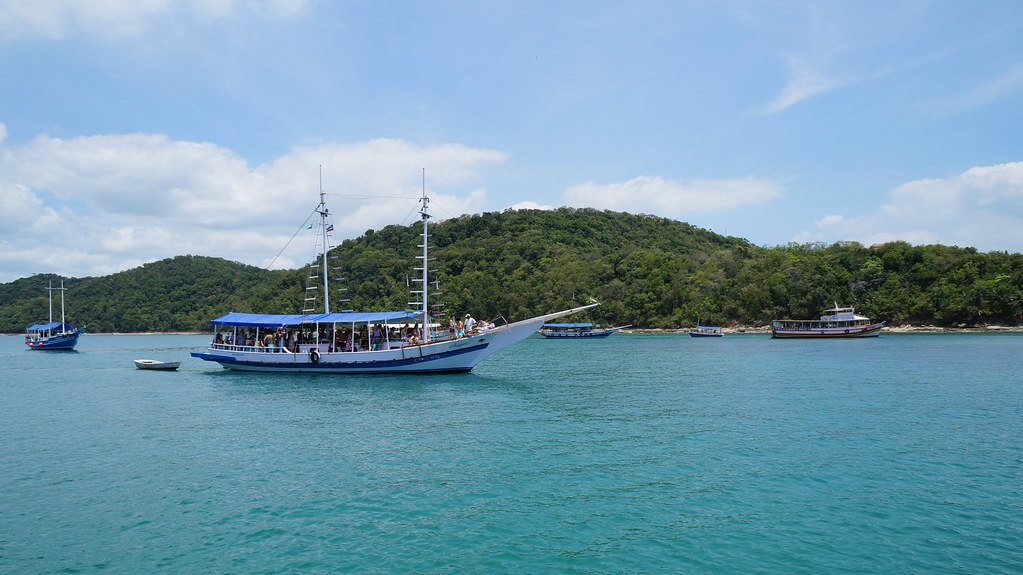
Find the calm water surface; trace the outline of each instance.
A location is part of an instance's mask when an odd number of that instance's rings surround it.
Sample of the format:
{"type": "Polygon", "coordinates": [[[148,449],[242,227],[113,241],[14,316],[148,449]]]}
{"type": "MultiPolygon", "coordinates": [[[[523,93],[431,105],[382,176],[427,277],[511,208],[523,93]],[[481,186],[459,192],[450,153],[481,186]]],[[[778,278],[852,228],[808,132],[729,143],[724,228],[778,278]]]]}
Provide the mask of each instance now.
{"type": "Polygon", "coordinates": [[[24,351],[20,338],[0,336],[0,573],[285,573],[289,572],[546,573],[1022,573],[1023,562],[1023,335],[896,335],[861,341],[774,341],[763,335],[730,335],[720,339],[620,334],[603,341],[548,341],[534,337],[484,362],[472,374],[451,376],[300,376],[234,373],[186,356],[208,340],[205,336],[84,336],[75,353],[24,351]],[[178,373],[135,371],[132,358],[182,360],[178,373]]]}

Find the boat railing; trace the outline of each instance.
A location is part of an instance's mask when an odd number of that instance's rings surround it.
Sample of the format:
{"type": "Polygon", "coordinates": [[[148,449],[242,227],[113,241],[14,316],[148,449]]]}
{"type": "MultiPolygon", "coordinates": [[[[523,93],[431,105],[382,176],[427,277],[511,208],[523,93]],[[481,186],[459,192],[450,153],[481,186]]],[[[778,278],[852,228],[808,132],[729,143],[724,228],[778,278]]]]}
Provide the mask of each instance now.
{"type": "MultiPolygon", "coordinates": [[[[306,354],[315,349],[322,353],[342,353],[376,351],[387,351],[408,346],[407,339],[391,340],[387,343],[381,342],[365,347],[359,345],[349,346],[332,346],[328,343],[310,344],[297,344],[293,350],[285,347],[273,346],[238,345],[222,343],[212,343],[209,349],[250,353],[279,353],[306,354]]],[[[437,342],[447,340],[446,333],[443,338],[438,338],[432,341],[437,342]]]]}
{"type": "Polygon", "coordinates": [[[269,346],[269,347],[250,345],[239,345],[220,343],[212,343],[210,347],[212,349],[231,351],[263,353],[296,353],[279,346],[269,346]]]}

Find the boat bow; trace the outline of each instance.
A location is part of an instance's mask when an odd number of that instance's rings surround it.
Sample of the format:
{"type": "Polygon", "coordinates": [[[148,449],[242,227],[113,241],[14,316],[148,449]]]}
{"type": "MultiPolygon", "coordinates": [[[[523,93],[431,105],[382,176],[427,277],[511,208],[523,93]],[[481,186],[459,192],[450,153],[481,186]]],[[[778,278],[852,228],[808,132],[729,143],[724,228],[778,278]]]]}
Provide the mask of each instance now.
{"type": "Polygon", "coordinates": [[[510,346],[528,337],[534,333],[545,323],[551,320],[566,316],[598,306],[600,304],[589,304],[583,306],[551,313],[512,323],[492,329],[488,332],[494,336],[485,352],[477,361],[495,352],[510,346]]]}

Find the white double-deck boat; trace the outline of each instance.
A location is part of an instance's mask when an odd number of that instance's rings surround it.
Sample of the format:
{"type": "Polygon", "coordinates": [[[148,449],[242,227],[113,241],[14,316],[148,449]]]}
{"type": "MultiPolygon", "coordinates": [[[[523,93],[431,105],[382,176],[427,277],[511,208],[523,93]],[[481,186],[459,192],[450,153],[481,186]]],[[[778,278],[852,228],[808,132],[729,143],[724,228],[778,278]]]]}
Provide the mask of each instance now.
{"type": "Polygon", "coordinates": [[[392,374],[468,372],[485,358],[530,336],[548,321],[594,307],[594,304],[561,311],[466,334],[462,337],[451,337],[447,332],[435,333],[430,329],[429,296],[429,201],[424,187],[420,211],[422,226],[421,267],[414,268],[421,273],[414,291],[416,309],[409,311],[356,312],[347,311],[331,313],[328,285],[328,234],[334,228],[328,221],[329,214],[322,189],[317,210],[320,216],[319,230],[322,252],[323,312],[294,315],[267,315],[232,312],[213,320],[214,340],[205,351],[191,353],[193,357],[218,363],[232,370],[303,373],[392,374]]]}
{"type": "Polygon", "coordinates": [[[772,338],[840,338],[873,337],[879,336],[886,322],[872,322],[869,318],[856,314],[853,307],[839,307],[836,303],[834,308],[825,310],[819,320],[776,320],[772,322],[772,338]]]}

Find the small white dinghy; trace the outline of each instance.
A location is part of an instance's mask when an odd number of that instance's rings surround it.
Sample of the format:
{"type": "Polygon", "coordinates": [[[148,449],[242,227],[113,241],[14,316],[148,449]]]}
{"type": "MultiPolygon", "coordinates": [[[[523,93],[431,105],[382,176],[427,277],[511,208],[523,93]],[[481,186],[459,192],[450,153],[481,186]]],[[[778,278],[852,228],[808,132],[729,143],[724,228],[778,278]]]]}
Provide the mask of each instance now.
{"type": "Polygon", "coordinates": [[[179,366],[181,362],[167,362],[149,359],[135,359],[134,363],[138,369],[155,370],[176,370],[179,366]]]}

